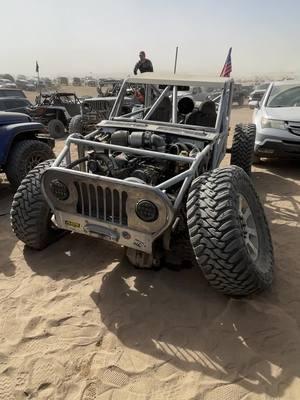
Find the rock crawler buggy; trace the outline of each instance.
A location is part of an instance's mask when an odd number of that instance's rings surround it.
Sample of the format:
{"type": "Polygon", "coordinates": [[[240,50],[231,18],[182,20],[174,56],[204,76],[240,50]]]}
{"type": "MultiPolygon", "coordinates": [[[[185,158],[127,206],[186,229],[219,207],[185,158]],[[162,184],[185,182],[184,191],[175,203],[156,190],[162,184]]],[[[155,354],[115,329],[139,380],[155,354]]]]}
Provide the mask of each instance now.
{"type": "Polygon", "coordinates": [[[160,76],[154,73],[145,74],[125,80],[108,119],[100,123],[95,131],[85,137],[75,133],[68,137],[64,149],[56,159],[42,163],[29,173],[23,181],[14,198],[11,213],[12,227],[18,238],[31,248],[42,249],[58,238],[67,230],[112,241],[125,247],[127,257],[135,266],[147,268],[180,258],[183,263],[190,264],[194,261],[200,266],[207,280],[216,290],[229,295],[247,295],[271,285],[273,273],[273,252],[270,234],[262,206],[249,177],[251,167],[256,127],[252,125],[236,125],[231,153],[231,167],[218,168],[225,154],[234,81],[224,78],[205,79],[178,75],[160,76]],[[213,101],[205,101],[196,109],[191,98],[181,98],[177,102],[177,87],[182,86],[215,86],[222,94],[217,113],[213,101]],[[120,116],[128,85],[137,84],[141,89],[139,98],[143,107],[124,115],[120,116]],[[74,146],[77,152],[71,151],[74,146]]]}
{"type": "Polygon", "coordinates": [[[47,126],[50,136],[56,139],[64,137],[65,135],[72,117],[76,115],[80,112],[80,107],[81,103],[75,93],[65,92],[56,92],[51,94],[42,94],[37,105],[28,110],[33,119],[47,126]]]}

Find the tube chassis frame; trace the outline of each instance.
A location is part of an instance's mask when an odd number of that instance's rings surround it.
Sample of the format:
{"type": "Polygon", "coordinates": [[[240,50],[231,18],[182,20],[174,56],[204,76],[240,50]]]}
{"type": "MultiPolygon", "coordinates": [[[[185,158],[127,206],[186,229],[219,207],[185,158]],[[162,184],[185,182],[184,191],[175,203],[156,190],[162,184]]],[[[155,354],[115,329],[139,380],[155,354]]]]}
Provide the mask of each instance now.
{"type": "MultiPolygon", "coordinates": [[[[77,134],[70,135],[67,139],[64,147],[52,166],[43,173],[42,180],[42,192],[53,213],[53,221],[60,228],[110,240],[135,250],[151,254],[153,242],[159,237],[163,235],[164,247],[168,249],[172,228],[175,224],[178,213],[193,179],[201,173],[200,164],[206,162],[209,170],[218,167],[226,152],[231,105],[233,92],[233,80],[225,79],[215,128],[211,128],[178,124],[176,120],[177,100],[177,90],[168,85],[161,93],[152,106],[147,106],[147,90],[145,94],[145,109],[149,109],[143,119],[133,119],[136,112],[140,114],[141,110],[119,117],[118,113],[124,96],[126,92],[126,84],[130,79],[124,81],[111,113],[109,120],[100,122],[97,130],[91,133],[84,138],[77,134]],[[164,211],[156,226],[145,223],[136,225],[133,208],[126,205],[129,220],[131,225],[126,226],[99,220],[90,216],[82,215],[64,208],[60,202],[54,199],[49,188],[49,179],[61,175],[72,185],[72,180],[77,179],[83,182],[90,182],[90,185],[106,185],[115,189],[128,191],[134,200],[137,192],[137,198],[150,199],[158,203],[161,208],[165,207],[164,211]],[[72,156],[71,145],[77,146],[78,158],[84,157],[86,150],[97,150],[110,152],[123,152],[147,157],[184,163],[190,165],[185,171],[154,186],[91,174],[87,172],[85,163],[80,164],[80,170],[65,169],[65,165],[70,163],[72,156]],[[202,150],[194,157],[178,155],[143,149],[92,141],[100,130],[104,132],[112,132],[118,129],[151,131],[160,134],[168,134],[192,140],[203,144],[202,150]],[[171,90],[173,92],[172,117],[172,122],[149,121],[149,118],[159,105],[162,100],[171,90]],[[166,193],[168,189],[180,182],[181,186],[175,199],[170,199],[166,193]],[[130,238],[124,239],[124,231],[130,238]],[[66,221],[74,221],[68,225],[66,221]]],[[[75,200],[74,190],[71,190],[71,201],[74,209],[75,200]]]]}

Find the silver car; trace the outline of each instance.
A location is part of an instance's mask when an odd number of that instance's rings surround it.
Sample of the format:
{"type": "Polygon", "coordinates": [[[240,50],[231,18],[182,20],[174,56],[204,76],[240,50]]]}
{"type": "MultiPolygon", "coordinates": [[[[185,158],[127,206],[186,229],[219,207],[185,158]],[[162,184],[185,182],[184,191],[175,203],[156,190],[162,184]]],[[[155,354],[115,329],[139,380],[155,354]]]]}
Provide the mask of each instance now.
{"type": "Polygon", "coordinates": [[[255,157],[280,157],[289,158],[300,157],[300,81],[281,81],[271,83],[264,97],[261,102],[257,102],[253,117],[253,121],[256,126],[255,157]]]}

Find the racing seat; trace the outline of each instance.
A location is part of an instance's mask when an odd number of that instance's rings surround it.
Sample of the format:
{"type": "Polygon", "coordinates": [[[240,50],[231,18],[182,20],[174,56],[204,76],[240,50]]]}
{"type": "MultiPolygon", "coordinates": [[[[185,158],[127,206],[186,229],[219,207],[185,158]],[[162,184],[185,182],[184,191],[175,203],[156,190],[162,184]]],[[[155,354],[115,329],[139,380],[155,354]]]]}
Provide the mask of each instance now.
{"type": "Polygon", "coordinates": [[[169,122],[172,114],[172,106],[171,101],[168,97],[164,97],[159,106],[150,117],[149,120],[167,122],[169,122]]]}
{"type": "Polygon", "coordinates": [[[216,121],[217,116],[215,103],[213,101],[209,100],[210,101],[205,101],[200,105],[199,109],[193,111],[189,114],[187,116],[185,120],[185,124],[209,127],[215,127],[216,121]]]}

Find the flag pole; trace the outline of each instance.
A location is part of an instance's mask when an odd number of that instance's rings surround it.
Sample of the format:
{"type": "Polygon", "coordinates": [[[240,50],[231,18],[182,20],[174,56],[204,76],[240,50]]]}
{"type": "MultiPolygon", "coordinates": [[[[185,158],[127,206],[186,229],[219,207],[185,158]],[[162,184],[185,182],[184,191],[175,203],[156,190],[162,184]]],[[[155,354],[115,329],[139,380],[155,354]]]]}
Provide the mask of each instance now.
{"type": "Polygon", "coordinates": [[[176,74],[177,64],[178,49],[178,46],[176,46],[175,58],[174,69],[174,74],[176,74]]]}
{"type": "MultiPolygon", "coordinates": [[[[176,83],[173,87],[173,93],[172,98],[173,96],[172,103],[172,124],[177,123],[177,88],[176,83]]],[[[176,74],[177,65],[178,47],[177,45],[176,47],[175,57],[174,68],[174,74],[176,74]]]]}
{"type": "Polygon", "coordinates": [[[40,95],[40,100],[41,98],[41,91],[40,78],[39,69],[39,65],[37,61],[36,62],[36,70],[38,82],[39,91],[40,95]]]}

